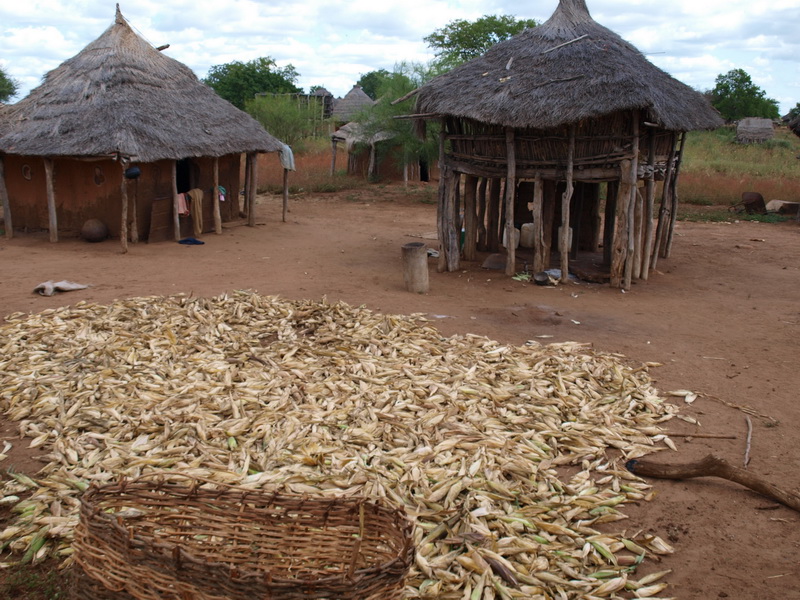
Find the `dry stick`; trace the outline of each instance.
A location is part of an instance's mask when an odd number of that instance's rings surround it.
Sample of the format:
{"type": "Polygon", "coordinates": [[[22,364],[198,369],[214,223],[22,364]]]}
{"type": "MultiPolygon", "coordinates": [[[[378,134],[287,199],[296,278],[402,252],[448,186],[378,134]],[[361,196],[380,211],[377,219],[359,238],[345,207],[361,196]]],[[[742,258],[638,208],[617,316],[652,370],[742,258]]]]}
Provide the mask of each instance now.
{"type": "Polygon", "coordinates": [[[747,426],[747,430],[746,447],[744,459],[744,467],[746,468],[750,461],[751,438],[752,436],[752,422],[749,416],[745,415],[747,426]]]}
{"type": "Polygon", "coordinates": [[[558,45],[542,52],[541,54],[545,54],[553,51],[557,49],[573,43],[585,38],[588,37],[588,33],[578,37],[558,45]]]}
{"type": "Polygon", "coordinates": [[[800,511],[800,496],[783,490],[746,470],[731,465],[725,460],[711,454],[696,462],[673,465],[655,463],[638,459],[629,460],[625,466],[632,473],[638,476],[680,480],[697,477],[714,476],[729,480],[744,486],[758,493],[774,500],[794,510],[800,511]]]}
{"type": "Polygon", "coordinates": [[[419,90],[419,88],[415,88],[403,96],[397,99],[396,99],[389,104],[394,105],[395,105],[408,99],[417,94],[419,90]]]}

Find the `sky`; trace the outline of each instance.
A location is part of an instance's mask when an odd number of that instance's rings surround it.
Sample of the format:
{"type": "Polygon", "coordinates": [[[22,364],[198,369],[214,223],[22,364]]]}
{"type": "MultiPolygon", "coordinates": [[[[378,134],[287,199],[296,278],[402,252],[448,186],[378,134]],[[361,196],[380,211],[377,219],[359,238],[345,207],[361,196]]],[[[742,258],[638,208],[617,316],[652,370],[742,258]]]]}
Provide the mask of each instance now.
{"type": "MultiPolygon", "coordinates": [[[[484,15],[504,15],[545,21],[554,12],[559,0],[325,0],[137,0],[133,2],[120,1],[121,11],[135,31],[155,46],[170,44],[165,53],[189,66],[202,79],[214,65],[269,56],[280,66],[293,65],[300,75],[297,84],[305,90],[321,84],[338,98],[345,95],[363,74],[380,69],[391,71],[400,61],[426,63],[435,57],[422,38],[456,19],[474,20],[484,15]]],[[[800,0],[586,0],[593,18],[637,47],[651,62],[700,92],[714,88],[716,77],[733,69],[744,69],[769,98],[778,100],[781,116],[800,102],[800,0]]],[[[114,22],[115,4],[114,0],[0,0],[0,65],[20,86],[17,101],[39,84],[44,74],[78,53],[114,22]]]]}

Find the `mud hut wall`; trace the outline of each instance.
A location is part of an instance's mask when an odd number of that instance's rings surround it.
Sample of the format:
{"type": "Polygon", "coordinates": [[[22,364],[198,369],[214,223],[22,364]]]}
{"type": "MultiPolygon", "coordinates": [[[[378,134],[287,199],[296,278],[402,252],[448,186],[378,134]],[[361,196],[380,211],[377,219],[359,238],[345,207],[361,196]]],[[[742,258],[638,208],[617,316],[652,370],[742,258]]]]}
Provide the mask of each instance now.
{"type": "MultiPolygon", "coordinates": [[[[120,185],[123,171],[120,163],[111,159],[97,160],[81,160],[69,158],[55,158],[53,171],[55,198],[59,233],[76,236],[85,222],[93,217],[107,224],[111,236],[119,236],[121,223],[121,196],[120,185]]],[[[5,171],[10,207],[15,229],[35,231],[49,229],[49,219],[47,207],[46,176],[42,157],[7,155],[3,158],[6,166],[5,171]]],[[[154,200],[172,197],[172,175],[173,161],[165,160],[152,163],[132,163],[140,168],[141,174],[138,179],[130,181],[128,189],[129,206],[135,193],[137,208],[137,221],[141,239],[146,239],[154,200]]],[[[220,185],[225,186],[231,200],[221,204],[221,212],[224,222],[238,217],[239,154],[220,158],[220,185]]],[[[193,184],[204,190],[204,230],[213,231],[213,211],[211,191],[213,183],[213,158],[192,159],[193,184]]]]}

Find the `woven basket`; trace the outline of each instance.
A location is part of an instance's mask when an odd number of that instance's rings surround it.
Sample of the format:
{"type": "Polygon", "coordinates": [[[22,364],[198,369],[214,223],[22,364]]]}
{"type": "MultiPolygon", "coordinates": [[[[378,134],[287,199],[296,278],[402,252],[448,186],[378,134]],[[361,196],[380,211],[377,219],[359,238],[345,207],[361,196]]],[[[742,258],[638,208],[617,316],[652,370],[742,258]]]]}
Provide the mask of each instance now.
{"type": "Polygon", "coordinates": [[[75,564],[72,591],[73,600],[164,600],[252,600],[335,599],[348,600],[399,600],[402,596],[404,580],[413,559],[412,527],[404,512],[366,499],[306,497],[268,493],[193,480],[187,486],[172,479],[143,478],[90,488],[82,498],[80,520],[74,535],[75,564]]]}

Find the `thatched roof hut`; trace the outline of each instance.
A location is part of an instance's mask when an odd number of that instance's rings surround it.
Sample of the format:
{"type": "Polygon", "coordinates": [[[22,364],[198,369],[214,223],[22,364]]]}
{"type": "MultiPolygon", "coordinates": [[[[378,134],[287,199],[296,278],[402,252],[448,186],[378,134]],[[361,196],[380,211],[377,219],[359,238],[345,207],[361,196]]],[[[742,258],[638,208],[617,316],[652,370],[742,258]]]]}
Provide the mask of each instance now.
{"type": "MultiPolygon", "coordinates": [[[[557,235],[562,279],[568,278],[569,254],[598,249],[602,238],[611,284],[628,288],[632,277],[646,278],[660,247],[662,256],[669,253],[677,199],[676,189],[683,135],[686,131],[719,127],[723,121],[703,96],[650,63],[636,48],[592,19],[584,0],[562,0],[549,20],[492,47],[486,53],[425,84],[416,93],[416,117],[441,120],[440,160],[443,166],[440,193],[440,269],[459,269],[458,196],[460,175],[465,175],[464,198],[465,258],[473,258],[476,247],[495,251],[500,234],[500,213],[504,211],[506,239],[514,239],[514,227],[531,220],[535,230],[533,267],[540,271],[550,266],[550,243],[557,235]],[[658,231],[653,232],[654,181],[664,180],[658,231]],[[599,208],[601,183],[607,187],[605,230],[601,236],[599,208]],[[637,193],[637,181],[645,182],[646,198],[637,193]],[[500,202],[500,183],[505,178],[505,203],[500,202]],[[484,199],[488,179],[490,200],[484,199]],[[530,204],[533,213],[522,214],[530,204]]],[[[506,273],[513,274],[516,268],[514,244],[509,244],[506,273]]]]}
{"type": "Polygon", "coordinates": [[[333,109],[333,118],[340,123],[347,123],[351,121],[355,115],[365,108],[374,105],[375,101],[370,98],[357,83],[344,97],[335,101],[333,109]]]}
{"type": "MultiPolygon", "coordinates": [[[[239,181],[238,167],[241,153],[247,153],[250,160],[258,153],[279,151],[282,145],[253,118],[233,106],[200,81],[187,66],[167,56],[136,34],[122,15],[117,4],[115,21],[104,33],[75,56],[47,74],[42,83],[25,98],[8,109],[9,124],[5,131],[0,128],[0,156],[11,162],[25,161],[28,174],[41,172],[33,157],[44,157],[48,196],[53,196],[53,161],[58,161],[65,167],[55,171],[66,179],[76,163],[67,168],[66,161],[95,161],[94,179],[99,188],[95,196],[105,196],[104,205],[119,204],[121,193],[124,213],[126,186],[122,177],[123,171],[134,162],[141,165],[137,189],[152,198],[164,195],[171,197],[188,190],[178,188],[176,179],[186,179],[183,186],[207,188],[208,210],[214,202],[214,220],[218,221],[219,180],[211,178],[212,169],[216,176],[222,159],[230,201],[238,200],[239,181]],[[172,189],[165,189],[158,173],[172,171],[172,189]],[[116,182],[116,193],[96,182],[99,178],[116,182]],[[175,171],[181,168],[188,170],[184,177],[175,171]],[[116,171],[116,176],[106,177],[111,169],[116,171]],[[109,162],[118,164],[115,170],[109,162]]],[[[62,196],[58,203],[61,208],[74,205],[82,219],[96,210],[108,217],[112,213],[107,206],[90,208],[80,201],[62,196]]],[[[48,197],[51,238],[57,237],[55,199],[48,197]]],[[[134,226],[137,217],[150,217],[146,205],[133,212],[134,226]]],[[[22,207],[23,219],[38,212],[32,207],[22,207]]],[[[123,214],[121,230],[124,245],[127,226],[127,215],[123,214]]],[[[56,186],[60,195],[71,193],[66,186],[56,186]]],[[[25,195],[19,184],[14,187],[19,196],[25,195]]],[[[14,178],[7,168],[9,188],[14,178]]],[[[14,192],[10,191],[12,208],[15,203],[14,192]]],[[[256,191],[246,184],[250,197],[256,191]]],[[[178,214],[174,218],[178,238],[178,214]]]]}
{"type": "Polygon", "coordinates": [[[788,122],[788,126],[790,130],[794,132],[796,135],[800,136],[800,115],[799,115],[788,122]]]}

